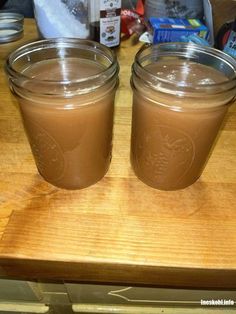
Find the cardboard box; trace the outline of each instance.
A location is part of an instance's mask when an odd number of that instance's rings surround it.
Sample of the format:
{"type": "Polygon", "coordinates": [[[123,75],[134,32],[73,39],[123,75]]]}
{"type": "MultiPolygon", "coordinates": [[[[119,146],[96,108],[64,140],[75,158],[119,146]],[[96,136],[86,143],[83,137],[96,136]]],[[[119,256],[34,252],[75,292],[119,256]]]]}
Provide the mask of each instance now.
{"type": "MultiPolygon", "coordinates": [[[[209,32],[209,40],[210,45],[214,46],[214,34],[213,23],[212,6],[210,0],[203,0],[204,17],[203,24],[208,28],[209,32]]],[[[140,41],[142,41],[148,43],[152,43],[152,35],[147,32],[142,35],[145,35],[140,37],[140,41]],[[148,37],[147,35],[148,33],[148,37]]],[[[222,1],[224,0],[219,0],[222,1]]]]}
{"type": "Polygon", "coordinates": [[[152,29],[153,35],[153,44],[165,42],[176,42],[181,41],[181,37],[190,35],[195,34],[199,36],[204,39],[209,40],[209,31],[207,27],[203,25],[201,21],[197,19],[191,19],[169,18],[164,17],[162,18],[151,17],[149,20],[152,29]]]}

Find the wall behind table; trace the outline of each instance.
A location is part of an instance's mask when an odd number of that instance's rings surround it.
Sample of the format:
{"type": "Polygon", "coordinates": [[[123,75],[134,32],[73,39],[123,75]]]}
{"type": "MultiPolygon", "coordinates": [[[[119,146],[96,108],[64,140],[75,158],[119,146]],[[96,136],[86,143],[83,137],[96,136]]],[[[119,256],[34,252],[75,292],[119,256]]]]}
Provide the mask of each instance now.
{"type": "Polygon", "coordinates": [[[212,7],[213,13],[214,25],[215,35],[216,35],[219,29],[225,22],[233,20],[236,16],[236,0],[211,0],[212,7]]]}

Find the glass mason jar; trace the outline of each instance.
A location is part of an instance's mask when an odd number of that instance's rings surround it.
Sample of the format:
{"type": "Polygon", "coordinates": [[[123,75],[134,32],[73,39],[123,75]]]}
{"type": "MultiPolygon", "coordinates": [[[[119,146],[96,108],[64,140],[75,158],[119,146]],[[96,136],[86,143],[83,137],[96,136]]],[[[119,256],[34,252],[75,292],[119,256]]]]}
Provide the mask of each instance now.
{"type": "Polygon", "coordinates": [[[131,144],[131,162],[136,175],[145,183],[155,188],[163,190],[174,190],[184,188],[195,182],[200,176],[203,170],[215,139],[225,115],[236,94],[236,61],[229,56],[215,49],[192,44],[178,43],[168,43],[160,45],[145,47],[138,52],[133,65],[131,83],[133,91],[132,135],[131,144]]]}
{"type": "Polygon", "coordinates": [[[45,180],[58,187],[69,189],[80,189],[94,184],[104,176],[108,169],[111,158],[114,100],[118,79],[119,67],[115,56],[110,49],[93,41],[63,38],[59,39],[44,40],[28,44],[14,51],[9,57],[6,63],[6,71],[8,75],[11,89],[18,99],[25,128],[36,163],[39,172],[45,180]]]}

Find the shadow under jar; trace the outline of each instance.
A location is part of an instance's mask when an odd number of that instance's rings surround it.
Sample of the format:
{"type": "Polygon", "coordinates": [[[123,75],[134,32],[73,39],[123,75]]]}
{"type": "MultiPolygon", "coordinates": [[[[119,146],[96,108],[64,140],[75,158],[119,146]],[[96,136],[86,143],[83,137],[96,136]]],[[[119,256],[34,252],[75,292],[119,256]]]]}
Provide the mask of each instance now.
{"type": "Polygon", "coordinates": [[[10,87],[18,99],[21,113],[25,128],[38,170],[45,180],[58,187],[69,189],[79,189],[92,185],[101,179],[108,170],[111,157],[114,102],[118,79],[119,67],[116,58],[110,49],[93,41],[63,38],[65,39],[56,39],[44,40],[28,44],[14,51],[9,57],[6,63],[6,71],[8,75],[10,87]]]}
{"type": "Polygon", "coordinates": [[[137,54],[133,65],[131,83],[133,90],[133,103],[131,149],[131,163],[137,177],[149,186],[162,190],[175,190],[184,188],[194,183],[201,175],[224,117],[236,93],[236,61],[225,54],[212,48],[198,46],[191,44],[168,43],[159,45],[142,48],[137,54]]]}

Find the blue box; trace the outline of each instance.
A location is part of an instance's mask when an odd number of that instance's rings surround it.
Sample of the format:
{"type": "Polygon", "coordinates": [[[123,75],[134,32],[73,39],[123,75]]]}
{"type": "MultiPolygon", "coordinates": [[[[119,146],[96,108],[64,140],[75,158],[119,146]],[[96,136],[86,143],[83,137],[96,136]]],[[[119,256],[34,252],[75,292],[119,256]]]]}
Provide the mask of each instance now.
{"type": "Polygon", "coordinates": [[[181,36],[187,36],[195,34],[207,40],[208,40],[209,36],[209,30],[200,20],[196,19],[192,19],[170,18],[162,18],[152,17],[148,20],[152,29],[153,37],[153,44],[159,43],[170,42],[177,42],[181,41],[181,36]]]}

